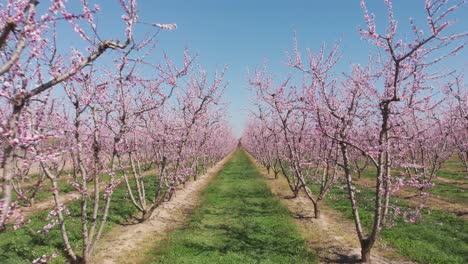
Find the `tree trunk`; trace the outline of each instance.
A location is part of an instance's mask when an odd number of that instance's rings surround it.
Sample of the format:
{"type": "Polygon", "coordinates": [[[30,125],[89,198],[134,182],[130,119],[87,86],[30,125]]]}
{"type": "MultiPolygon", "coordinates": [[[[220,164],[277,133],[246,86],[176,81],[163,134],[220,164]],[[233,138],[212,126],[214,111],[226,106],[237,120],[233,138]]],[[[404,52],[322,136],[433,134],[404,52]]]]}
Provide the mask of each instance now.
{"type": "Polygon", "coordinates": [[[320,219],[321,217],[321,213],[318,202],[314,202],[316,203],[313,203],[314,207],[314,215],[315,219],[320,219]]]}
{"type": "Polygon", "coordinates": [[[300,190],[300,188],[294,188],[293,191],[293,198],[297,198],[300,190]]]}
{"type": "MultiPolygon", "coordinates": [[[[74,262],[81,262],[81,257],[77,256],[73,249],[69,240],[64,217],[62,211],[57,211],[57,215],[59,219],[60,229],[62,236],[63,241],[65,245],[65,251],[67,255],[67,258],[74,262]]],[[[61,205],[59,198],[58,184],[56,180],[56,179],[51,176],[49,176],[52,186],[54,203],[57,208],[61,205]]]]}
{"type": "MultiPolygon", "coordinates": [[[[0,181],[2,184],[2,191],[3,199],[1,199],[3,209],[0,213],[0,232],[6,231],[6,222],[10,210],[10,206],[12,201],[12,188],[13,190],[12,182],[15,175],[16,151],[16,147],[5,141],[3,149],[3,163],[1,167],[3,167],[3,175],[0,179],[0,181]]],[[[24,106],[25,102],[22,100],[21,102],[13,107],[13,112],[9,118],[6,127],[6,131],[10,132],[10,139],[16,138],[18,130],[18,123],[21,111],[24,106]]]]}
{"type": "Polygon", "coordinates": [[[361,247],[361,262],[364,263],[371,263],[371,251],[373,243],[368,239],[364,239],[360,241],[361,247]]]}
{"type": "Polygon", "coordinates": [[[0,232],[6,230],[6,221],[8,217],[9,212],[12,199],[12,181],[15,174],[15,169],[14,165],[15,161],[14,152],[13,148],[11,146],[7,146],[5,152],[5,157],[3,167],[3,174],[2,181],[3,179],[2,188],[2,192],[3,198],[0,202],[4,203],[1,207],[4,209],[0,213],[1,213],[0,218],[0,232]]]}
{"type": "Polygon", "coordinates": [[[142,223],[146,221],[151,217],[154,210],[147,210],[143,212],[142,213],[142,217],[139,219],[137,220],[141,223],[142,223]]]}

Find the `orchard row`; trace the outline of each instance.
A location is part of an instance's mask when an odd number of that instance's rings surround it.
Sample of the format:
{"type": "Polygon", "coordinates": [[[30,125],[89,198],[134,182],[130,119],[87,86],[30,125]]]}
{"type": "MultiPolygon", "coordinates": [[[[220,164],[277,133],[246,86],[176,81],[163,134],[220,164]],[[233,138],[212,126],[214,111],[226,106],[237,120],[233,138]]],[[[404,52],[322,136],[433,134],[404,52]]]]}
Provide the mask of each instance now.
{"type": "MultiPolygon", "coordinates": [[[[0,142],[1,182],[0,231],[5,232],[28,227],[31,219],[21,213],[21,205],[28,204],[34,207],[34,200],[47,188],[54,205],[47,218],[49,222],[39,233],[49,232],[53,228],[60,229],[65,253],[70,261],[87,263],[104,231],[109,214],[114,188],[125,188],[140,221],[146,221],[162,202],[170,200],[176,189],[201,173],[232,151],[237,144],[226,119],[226,106],[222,99],[225,86],[223,78],[226,69],[209,75],[186,50],[179,67],[166,54],[160,62],[155,62],[153,54],[156,49],[156,36],[163,30],[176,29],[174,24],[150,24],[139,22],[136,1],[115,1],[123,13],[121,21],[124,40],[116,41],[104,38],[95,22],[99,13],[99,6],[90,7],[87,1],[81,1],[81,11],[71,12],[66,1],[51,1],[50,6],[30,0],[10,1],[1,6],[0,23],[2,30],[0,38],[0,77],[2,85],[0,89],[0,142]],[[80,209],[81,243],[78,247],[70,241],[70,227],[66,225],[69,212],[64,199],[63,185],[71,185],[79,195],[80,209]],[[73,37],[77,47],[62,47],[60,39],[73,37]],[[145,185],[149,182],[156,186],[150,193],[145,185]],[[75,32],[67,32],[63,29],[72,26],[75,32]],[[145,36],[137,33],[149,29],[145,36]]],[[[39,257],[35,262],[44,262],[56,255],[39,257]]]]}
{"type": "Polygon", "coordinates": [[[454,69],[438,67],[439,63],[451,56],[455,56],[466,44],[467,33],[455,34],[449,32],[454,21],[450,20],[459,5],[450,6],[450,1],[426,1],[427,25],[420,29],[413,20],[408,31],[397,31],[398,22],[394,17],[391,1],[385,1],[388,12],[388,24],[385,31],[378,32],[374,16],[361,1],[366,27],[360,30],[361,37],[370,43],[371,54],[366,65],[352,64],[348,73],[338,74],[337,66],[341,61],[340,42],[328,50],[324,46],[318,53],[308,50],[305,57],[300,52],[295,38],[294,54],[287,56],[287,66],[302,77],[300,86],[295,86],[294,76],[278,81],[265,67],[251,74],[248,81],[255,96],[257,110],[253,111],[242,139],[242,145],[270,171],[284,175],[295,197],[303,189],[314,206],[316,219],[320,217],[320,203],[339,181],[344,181],[348,194],[349,204],[354,220],[356,233],[361,245],[361,257],[364,262],[370,261],[370,253],[382,230],[394,226],[396,218],[402,217],[408,222],[415,222],[420,215],[419,210],[423,205],[411,211],[403,210],[391,200],[402,186],[415,187],[421,195],[426,195],[425,191],[433,185],[439,170],[447,159],[456,154],[462,162],[464,172],[468,173],[468,93],[463,76],[454,69]],[[369,230],[364,227],[359,211],[360,205],[356,197],[361,188],[352,180],[370,167],[375,183],[367,187],[374,190],[372,220],[369,230]]]}

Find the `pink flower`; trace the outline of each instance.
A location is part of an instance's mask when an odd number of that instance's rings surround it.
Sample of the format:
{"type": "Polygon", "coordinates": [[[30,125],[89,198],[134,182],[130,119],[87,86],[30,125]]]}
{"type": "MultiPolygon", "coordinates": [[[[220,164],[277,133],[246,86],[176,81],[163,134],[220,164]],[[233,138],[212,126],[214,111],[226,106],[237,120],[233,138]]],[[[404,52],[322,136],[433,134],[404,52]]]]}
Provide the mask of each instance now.
{"type": "Polygon", "coordinates": [[[161,28],[159,29],[168,30],[174,30],[178,27],[177,26],[176,24],[154,24],[155,26],[161,28]]]}

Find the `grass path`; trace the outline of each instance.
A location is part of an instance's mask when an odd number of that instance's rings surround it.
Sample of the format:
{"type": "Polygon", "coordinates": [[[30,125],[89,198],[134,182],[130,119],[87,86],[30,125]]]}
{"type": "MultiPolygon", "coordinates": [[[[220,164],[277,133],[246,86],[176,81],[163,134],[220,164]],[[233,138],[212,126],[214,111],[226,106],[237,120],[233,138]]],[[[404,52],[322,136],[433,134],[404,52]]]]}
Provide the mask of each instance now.
{"type": "Polygon", "coordinates": [[[305,241],[299,234],[291,219],[288,211],[271,192],[265,181],[243,151],[238,150],[220,173],[217,178],[204,192],[202,200],[202,206],[196,210],[184,228],[178,230],[172,233],[168,239],[158,244],[155,250],[149,253],[148,258],[145,263],[280,263],[317,263],[317,256],[309,250],[305,241]]]}

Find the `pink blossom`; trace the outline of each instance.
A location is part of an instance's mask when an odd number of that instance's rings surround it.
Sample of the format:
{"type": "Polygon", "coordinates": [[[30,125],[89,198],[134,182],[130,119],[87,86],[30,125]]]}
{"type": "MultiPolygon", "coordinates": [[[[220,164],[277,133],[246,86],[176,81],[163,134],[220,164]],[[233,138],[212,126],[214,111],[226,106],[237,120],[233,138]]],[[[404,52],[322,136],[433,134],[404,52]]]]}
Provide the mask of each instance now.
{"type": "Polygon", "coordinates": [[[154,24],[155,26],[161,28],[159,29],[170,30],[174,30],[178,27],[177,26],[176,24],[154,24]]]}

